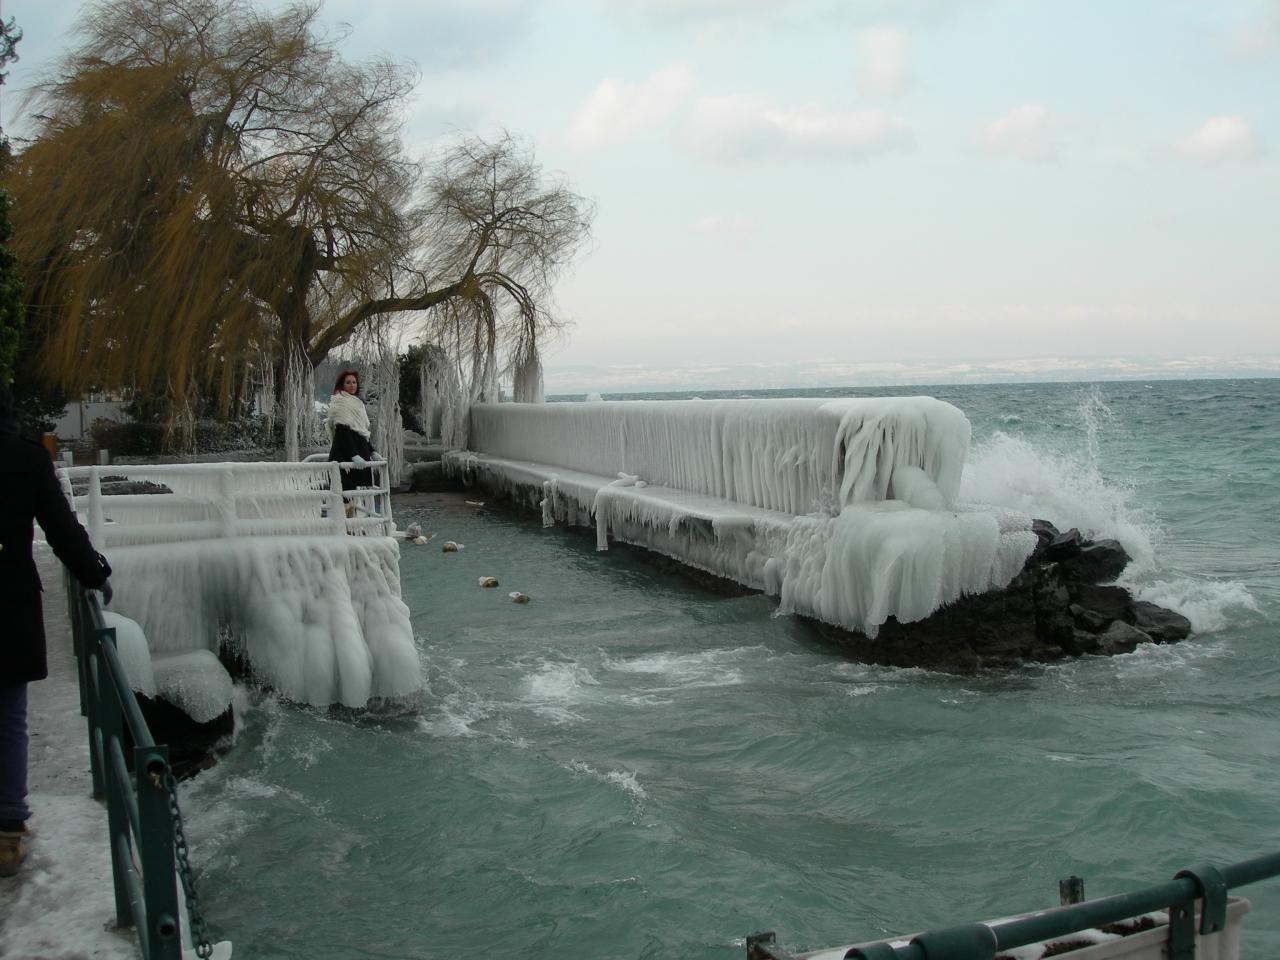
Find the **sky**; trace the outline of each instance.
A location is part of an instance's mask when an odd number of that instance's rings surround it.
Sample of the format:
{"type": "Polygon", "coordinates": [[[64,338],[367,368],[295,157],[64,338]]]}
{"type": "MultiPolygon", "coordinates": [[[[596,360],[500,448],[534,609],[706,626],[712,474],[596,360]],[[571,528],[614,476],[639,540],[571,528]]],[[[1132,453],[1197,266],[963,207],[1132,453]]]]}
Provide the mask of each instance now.
{"type": "MultiPolygon", "coordinates": [[[[592,241],[556,289],[557,311],[572,327],[544,356],[548,391],[955,382],[964,380],[1280,374],[1280,0],[532,0],[329,0],[321,10],[326,23],[350,25],[349,59],[385,55],[417,64],[421,80],[405,114],[405,139],[414,154],[428,154],[458,131],[511,132],[530,142],[540,162],[598,205],[592,241]]],[[[9,133],[20,132],[19,93],[66,45],[80,5],[72,0],[2,0],[0,10],[26,33],[5,88],[1,119],[9,133]]]]}

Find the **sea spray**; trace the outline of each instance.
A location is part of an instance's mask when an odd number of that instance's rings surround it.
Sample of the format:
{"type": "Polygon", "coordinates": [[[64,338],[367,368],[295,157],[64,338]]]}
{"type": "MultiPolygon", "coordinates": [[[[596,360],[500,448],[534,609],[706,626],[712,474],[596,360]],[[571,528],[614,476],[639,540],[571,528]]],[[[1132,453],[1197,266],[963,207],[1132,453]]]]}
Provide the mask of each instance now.
{"type": "Polygon", "coordinates": [[[1113,538],[1121,542],[1134,560],[1126,576],[1139,579],[1155,567],[1155,557],[1163,532],[1153,513],[1139,502],[1133,479],[1104,476],[1101,466],[1103,434],[1117,419],[1096,386],[1080,393],[1075,408],[1079,429],[1066,449],[1050,450],[1041,438],[1034,440],[997,430],[970,450],[961,483],[961,500],[1004,507],[1053,522],[1061,530],[1077,527],[1089,538],[1113,538]]]}

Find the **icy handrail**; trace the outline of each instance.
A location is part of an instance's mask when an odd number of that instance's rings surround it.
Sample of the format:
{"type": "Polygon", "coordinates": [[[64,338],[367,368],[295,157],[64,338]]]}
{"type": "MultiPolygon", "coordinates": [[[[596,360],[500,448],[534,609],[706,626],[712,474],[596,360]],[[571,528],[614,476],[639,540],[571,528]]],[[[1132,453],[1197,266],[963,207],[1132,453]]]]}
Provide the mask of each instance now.
{"type": "Polygon", "coordinates": [[[390,536],[394,530],[385,460],[365,464],[374,470],[372,486],[343,491],[340,470],[351,465],[328,461],[319,463],[267,462],[66,467],[58,471],[65,494],[75,510],[83,515],[92,540],[100,549],[114,544],[134,544],[244,536],[390,536]],[[104,476],[138,482],[162,482],[169,494],[103,493],[104,476]],[[72,479],[88,478],[87,493],[74,494],[72,479]]]}

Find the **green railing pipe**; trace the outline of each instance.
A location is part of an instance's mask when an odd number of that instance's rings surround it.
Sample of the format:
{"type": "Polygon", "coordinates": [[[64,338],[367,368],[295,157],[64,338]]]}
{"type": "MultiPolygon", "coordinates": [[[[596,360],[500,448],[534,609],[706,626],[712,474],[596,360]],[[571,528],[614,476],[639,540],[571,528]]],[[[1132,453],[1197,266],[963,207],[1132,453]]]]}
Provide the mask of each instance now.
{"type": "Polygon", "coordinates": [[[88,726],[94,798],[106,801],[117,926],[138,928],[140,953],[145,960],[181,960],[181,943],[174,849],[174,809],[170,792],[172,780],[167,747],[155,743],[116,651],[114,629],[105,627],[97,598],[68,577],[67,583],[74,644],[77,654],[82,706],[88,726]],[[132,774],[128,768],[124,748],[125,729],[134,743],[132,774]]]}
{"type": "MultiPolygon", "coordinates": [[[[1202,901],[1200,934],[1218,933],[1225,925],[1228,890],[1280,875],[1280,853],[1273,853],[1221,867],[1205,863],[1179,872],[1173,880],[1144,889],[1050,909],[1023,917],[989,923],[969,923],[922,933],[903,943],[880,942],[848,949],[845,960],[991,960],[999,952],[1036,943],[1059,939],[1080,931],[1119,922],[1148,913],[1169,910],[1170,958],[1193,957],[1195,929],[1192,925],[1195,901],[1202,901]]],[[[748,960],[792,960],[792,955],[778,947],[772,932],[747,937],[748,960]]]]}

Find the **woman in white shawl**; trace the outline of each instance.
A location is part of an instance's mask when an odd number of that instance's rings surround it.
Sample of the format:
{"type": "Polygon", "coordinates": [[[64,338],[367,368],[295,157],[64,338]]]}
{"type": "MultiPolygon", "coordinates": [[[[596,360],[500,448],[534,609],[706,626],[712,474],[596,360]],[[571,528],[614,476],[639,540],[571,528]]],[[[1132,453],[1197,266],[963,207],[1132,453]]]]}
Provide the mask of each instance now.
{"type": "MultiPolygon", "coordinates": [[[[353,370],[345,370],[338,375],[325,419],[326,431],[331,441],[328,461],[355,462],[359,467],[364,461],[377,459],[370,438],[370,424],[365,404],[359,397],[359,374],[353,370]]],[[[371,471],[367,469],[349,469],[342,472],[342,488],[346,490],[370,486],[372,482],[371,471]]]]}

